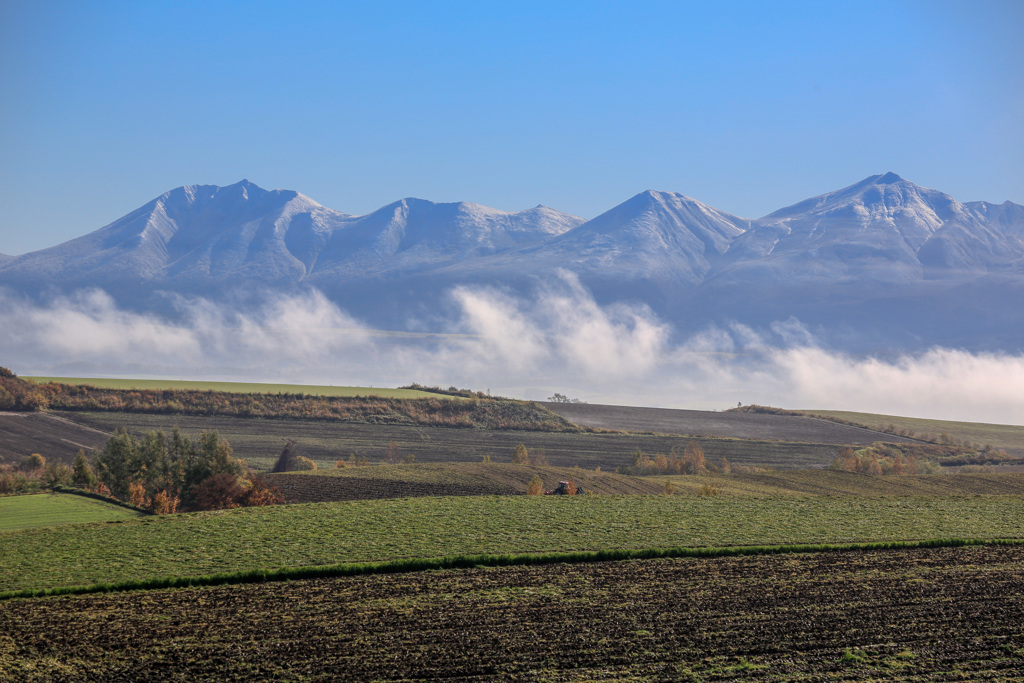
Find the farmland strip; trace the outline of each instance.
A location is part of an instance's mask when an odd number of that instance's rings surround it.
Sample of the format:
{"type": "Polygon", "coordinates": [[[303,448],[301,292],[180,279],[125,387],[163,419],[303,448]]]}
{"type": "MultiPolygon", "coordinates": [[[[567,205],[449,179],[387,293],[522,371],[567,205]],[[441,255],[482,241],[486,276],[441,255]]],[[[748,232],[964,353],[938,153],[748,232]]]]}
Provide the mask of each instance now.
{"type": "Polygon", "coordinates": [[[763,546],[651,548],[564,552],[467,555],[436,558],[413,558],[389,561],[294,567],[272,570],[252,570],[188,577],[173,577],[14,591],[0,593],[0,601],[11,599],[221,585],[379,574],[405,573],[436,570],[539,565],[562,563],[570,564],[654,559],[731,557],[801,553],[847,552],[978,546],[1023,546],[1024,539],[953,539],[836,544],[803,544],[763,546]]]}

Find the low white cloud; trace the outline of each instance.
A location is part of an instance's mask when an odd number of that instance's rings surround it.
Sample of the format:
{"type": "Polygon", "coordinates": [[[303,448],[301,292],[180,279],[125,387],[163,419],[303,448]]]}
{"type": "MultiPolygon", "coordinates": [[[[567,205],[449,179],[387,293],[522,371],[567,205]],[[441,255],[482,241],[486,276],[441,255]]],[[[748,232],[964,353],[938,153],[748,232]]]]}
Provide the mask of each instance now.
{"type": "Polygon", "coordinates": [[[475,336],[459,343],[459,351],[475,361],[481,370],[498,362],[507,369],[537,377],[539,369],[543,369],[539,379],[552,371],[560,375],[567,373],[584,377],[601,376],[607,381],[616,382],[648,373],[664,358],[670,330],[645,308],[635,310],[622,306],[600,307],[572,274],[565,273],[555,286],[542,290],[534,301],[522,302],[493,290],[460,287],[452,292],[462,311],[461,326],[475,336]]]}
{"type": "Polygon", "coordinates": [[[201,299],[178,299],[175,319],[122,310],[105,293],[93,290],[39,305],[0,295],[0,364],[26,375],[134,376],[394,387],[411,382],[467,387],[538,400],[557,392],[592,402],[709,409],[753,403],[1024,425],[1024,356],[936,349],[884,359],[852,356],[822,348],[797,320],[781,321],[762,331],[738,324],[695,331],[682,341],[646,307],[600,306],[574,277],[567,275],[526,300],[492,289],[461,287],[451,293],[460,315],[443,334],[390,333],[369,329],[317,292],[271,299],[258,309],[242,311],[201,299]]]}
{"type": "Polygon", "coordinates": [[[180,299],[177,304],[179,314],[174,320],[120,309],[109,295],[99,290],[87,290],[70,297],[58,298],[42,306],[8,296],[0,296],[0,363],[7,363],[22,374],[94,373],[98,375],[175,376],[220,379],[307,372],[344,355],[373,354],[370,333],[317,292],[269,300],[264,307],[244,313],[200,299],[180,299]]]}
{"type": "Polygon", "coordinates": [[[824,406],[894,415],[918,415],[946,419],[967,419],[984,422],[1024,424],[1024,357],[1001,354],[974,354],[959,350],[937,348],[918,354],[901,356],[893,360],[881,360],[877,358],[854,358],[816,348],[777,349],[771,358],[791,383],[793,393],[807,406],[824,406]]]}

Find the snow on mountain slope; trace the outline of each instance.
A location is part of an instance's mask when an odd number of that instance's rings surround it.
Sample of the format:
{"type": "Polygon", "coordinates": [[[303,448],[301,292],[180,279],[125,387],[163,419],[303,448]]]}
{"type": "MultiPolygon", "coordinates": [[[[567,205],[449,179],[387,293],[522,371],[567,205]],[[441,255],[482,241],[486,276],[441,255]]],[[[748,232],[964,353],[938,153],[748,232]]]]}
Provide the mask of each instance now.
{"type": "Polygon", "coordinates": [[[437,203],[408,197],[367,215],[349,218],[331,236],[321,255],[317,274],[359,275],[397,270],[410,271],[462,262],[466,259],[492,255],[539,242],[563,233],[583,223],[583,219],[543,207],[516,212],[506,212],[471,203],[437,203]]]}
{"type": "Polygon", "coordinates": [[[636,195],[620,205],[544,244],[524,251],[526,257],[554,264],[589,277],[661,280],[665,282],[693,284],[702,280],[717,259],[728,250],[730,242],[743,232],[749,222],[716,209],[678,193],[647,191],[636,195]]]}
{"type": "Polygon", "coordinates": [[[920,279],[925,269],[917,253],[945,225],[958,225],[971,232],[982,231],[975,214],[947,194],[914,185],[892,172],[870,177],[846,188],[809,199],[754,221],[750,230],[735,240],[727,257],[733,271],[748,270],[743,279],[759,279],[770,276],[836,280],[854,278],[881,283],[906,282],[920,279]]]}
{"type": "Polygon", "coordinates": [[[301,256],[303,243],[315,241],[317,231],[329,231],[344,215],[321,206],[298,192],[278,190],[267,191],[245,180],[230,186],[185,186],[171,191],[102,229],[54,247],[27,254],[5,264],[5,275],[72,285],[104,285],[116,282],[148,282],[173,277],[180,280],[199,281],[228,274],[249,274],[271,280],[304,274],[303,261],[289,250],[285,238],[292,221],[303,216],[309,229],[296,231],[291,243],[301,256]]]}
{"type": "MultiPolygon", "coordinates": [[[[970,202],[963,204],[977,219],[977,223],[968,227],[950,223],[949,230],[945,225],[935,236],[942,238],[948,249],[964,255],[958,261],[961,267],[1000,270],[1012,269],[1024,274],[1024,207],[1007,201],[1001,204],[994,204],[986,202],[970,202]]],[[[954,260],[948,256],[947,261],[954,260]]]]}
{"type": "Polygon", "coordinates": [[[944,222],[969,215],[965,207],[945,193],[920,187],[890,172],[883,175],[871,176],[849,187],[806,200],[772,213],[757,222],[766,224],[778,223],[799,225],[807,239],[826,241],[837,229],[845,231],[855,226],[862,230],[886,228],[898,234],[915,250],[944,222]]]}
{"type": "Polygon", "coordinates": [[[230,186],[185,186],[169,192],[104,228],[77,239],[4,262],[4,280],[77,286],[145,283],[173,289],[177,285],[196,287],[208,282],[253,279],[268,283],[303,280],[310,277],[359,276],[391,269],[415,269],[508,250],[558,235],[580,224],[584,220],[544,207],[511,213],[467,203],[441,204],[415,199],[402,200],[365,216],[352,216],[324,207],[299,192],[280,190],[267,191],[245,180],[230,186]]]}
{"type": "Polygon", "coordinates": [[[151,226],[174,227],[170,237],[164,241],[154,235],[153,248],[164,247],[166,256],[164,277],[192,280],[223,276],[261,278],[269,281],[300,278],[312,267],[320,250],[332,231],[342,224],[347,215],[322,206],[300,193],[280,190],[266,191],[245,181],[225,188],[183,188],[162,204],[151,226]]]}

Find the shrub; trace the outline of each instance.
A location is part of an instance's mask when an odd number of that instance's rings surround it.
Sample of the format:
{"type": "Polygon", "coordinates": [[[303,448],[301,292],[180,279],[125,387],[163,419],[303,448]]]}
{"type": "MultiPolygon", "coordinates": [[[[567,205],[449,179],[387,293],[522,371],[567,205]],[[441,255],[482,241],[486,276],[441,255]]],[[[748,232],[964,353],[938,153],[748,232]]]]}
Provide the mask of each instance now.
{"type": "Polygon", "coordinates": [[[95,487],[85,489],[90,492],[100,496],[108,497],[112,498],[114,497],[110,489],[100,480],[95,487]]]}
{"type": "Polygon", "coordinates": [[[195,489],[193,509],[202,510],[234,509],[241,506],[241,502],[246,492],[235,476],[227,473],[219,473],[205,480],[195,489]]]}
{"type": "Polygon", "coordinates": [[[285,500],[278,487],[269,485],[266,481],[254,475],[251,479],[249,487],[246,491],[241,501],[242,505],[247,507],[256,506],[263,506],[283,504],[285,500]]]}
{"type": "Polygon", "coordinates": [[[340,468],[364,466],[368,465],[369,463],[367,459],[363,457],[357,457],[355,453],[351,453],[347,460],[339,460],[336,464],[336,468],[340,468]]]}
{"type": "Polygon", "coordinates": [[[707,472],[705,455],[703,450],[699,443],[695,441],[690,441],[684,449],[683,460],[687,474],[699,474],[707,472]]]}
{"type": "Polygon", "coordinates": [[[172,514],[176,513],[180,504],[180,500],[165,490],[159,492],[153,497],[151,507],[152,511],[158,515],[172,514]]]}
{"type": "Polygon", "coordinates": [[[538,448],[529,452],[526,461],[527,464],[534,466],[547,466],[548,462],[546,458],[546,454],[543,448],[538,448]]]}
{"type": "Polygon", "coordinates": [[[42,470],[46,464],[45,458],[40,453],[32,453],[31,455],[27,456],[22,460],[21,467],[23,471],[29,472],[42,470]]]}
{"type": "Polygon", "coordinates": [[[46,486],[51,488],[70,485],[73,475],[72,469],[65,464],[61,463],[51,463],[45,469],[44,479],[46,486]]]}
{"type": "Polygon", "coordinates": [[[318,469],[318,466],[316,462],[304,456],[299,456],[295,458],[293,467],[291,471],[309,471],[318,469]]]}
{"type": "Polygon", "coordinates": [[[0,473],[0,494],[18,493],[22,493],[38,489],[38,476],[15,471],[5,468],[0,473]]]}
{"type": "Polygon", "coordinates": [[[718,484],[706,483],[702,485],[698,495],[703,496],[715,496],[721,494],[721,486],[718,484]]]}
{"type": "Polygon", "coordinates": [[[151,499],[146,493],[144,485],[139,482],[132,482],[129,486],[129,502],[134,506],[141,508],[151,508],[151,499]]]}
{"type": "Polygon", "coordinates": [[[515,464],[526,464],[529,453],[527,447],[521,443],[516,446],[513,456],[512,461],[515,464]]]}
{"type": "Polygon", "coordinates": [[[539,475],[535,475],[529,484],[527,492],[528,495],[543,495],[544,491],[543,483],[539,475]]]}

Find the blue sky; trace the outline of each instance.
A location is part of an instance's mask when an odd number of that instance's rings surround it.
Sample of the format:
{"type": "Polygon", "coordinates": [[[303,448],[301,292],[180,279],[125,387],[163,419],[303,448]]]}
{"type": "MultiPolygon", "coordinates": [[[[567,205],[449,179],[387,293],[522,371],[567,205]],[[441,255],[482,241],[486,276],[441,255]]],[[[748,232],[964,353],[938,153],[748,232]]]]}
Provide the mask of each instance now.
{"type": "Polygon", "coordinates": [[[7,2],[0,6],[0,252],[12,254],[43,248],[99,228],[174,187],[186,184],[230,184],[245,177],[264,187],[296,189],[330,207],[358,215],[408,195],[439,201],[472,201],[511,211],[542,203],[589,219],[645,189],[678,191],[744,217],[753,217],[888,170],[963,200],[1024,201],[1024,4],[1015,0],[958,2],[439,2],[7,2]]]}

